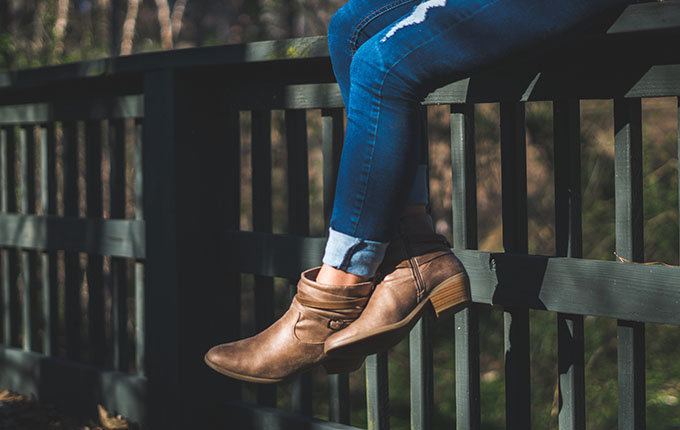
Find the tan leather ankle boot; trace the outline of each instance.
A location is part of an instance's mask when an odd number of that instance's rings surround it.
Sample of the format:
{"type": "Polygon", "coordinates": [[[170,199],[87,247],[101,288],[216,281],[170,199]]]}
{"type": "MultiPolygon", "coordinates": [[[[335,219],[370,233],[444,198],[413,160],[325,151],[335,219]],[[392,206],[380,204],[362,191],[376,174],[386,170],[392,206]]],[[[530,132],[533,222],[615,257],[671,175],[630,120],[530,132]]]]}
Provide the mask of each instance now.
{"type": "Polygon", "coordinates": [[[351,285],[326,285],[315,282],[319,268],[304,271],[297,287],[297,293],[286,313],[268,328],[255,336],[241,340],[216,346],[210,349],[205,356],[205,362],[213,369],[225,375],[248,382],[269,383],[278,382],[320,364],[324,365],[328,373],[348,372],[359,369],[365,357],[337,358],[329,360],[324,351],[324,343],[328,336],[346,327],[360,315],[366,304],[373,284],[368,282],[351,285]]]}
{"type": "Polygon", "coordinates": [[[391,241],[375,279],[377,284],[366,307],[360,317],[346,329],[332,335],[326,340],[325,351],[330,356],[364,356],[384,350],[398,343],[410,330],[429,307],[439,316],[445,311],[457,310],[468,304],[471,298],[467,273],[461,263],[453,253],[444,237],[435,233],[430,216],[423,212],[402,217],[396,237],[391,241]]]}

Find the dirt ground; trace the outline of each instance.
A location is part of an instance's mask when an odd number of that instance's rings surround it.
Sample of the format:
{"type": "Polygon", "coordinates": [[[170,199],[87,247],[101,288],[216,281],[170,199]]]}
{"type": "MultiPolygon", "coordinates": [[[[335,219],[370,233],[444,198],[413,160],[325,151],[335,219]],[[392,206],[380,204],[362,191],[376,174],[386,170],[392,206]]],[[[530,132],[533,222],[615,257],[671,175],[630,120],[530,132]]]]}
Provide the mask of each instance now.
{"type": "Polygon", "coordinates": [[[136,425],[127,423],[121,416],[112,416],[100,406],[98,423],[91,420],[70,417],[62,413],[52,406],[42,404],[31,398],[19,395],[6,390],[0,390],[0,430],[136,430],[136,425]]]}

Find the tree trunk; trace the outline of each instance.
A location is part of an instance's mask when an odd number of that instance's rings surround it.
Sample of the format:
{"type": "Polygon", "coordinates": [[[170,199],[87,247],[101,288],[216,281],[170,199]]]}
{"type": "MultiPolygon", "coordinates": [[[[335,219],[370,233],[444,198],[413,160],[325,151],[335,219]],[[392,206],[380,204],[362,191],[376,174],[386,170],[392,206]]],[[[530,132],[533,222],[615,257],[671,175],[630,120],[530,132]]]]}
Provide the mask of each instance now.
{"type": "Polygon", "coordinates": [[[68,21],[69,0],[58,0],[57,11],[57,18],[55,22],[54,31],[54,52],[55,56],[62,55],[64,48],[64,41],[63,41],[68,21]]]}
{"type": "Polygon", "coordinates": [[[133,41],[139,8],[139,0],[128,0],[128,4],[127,11],[123,27],[123,32],[122,37],[120,55],[130,55],[132,51],[133,41]]]}
{"type": "Polygon", "coordinates": [[[172,34],[175,41],[177,41],[180,32],[182,27],[183,17],[186,5],[188,0],[177,0],[173,7],[171,16],[172,30],[172,34]]]}
{"type": "Polygon", "coordinates": [[[158,14],[158,20],[160,25],[161,33],[161,45],[163,49],[172,49],[173,45],[172,32],[172,26],[170,16],[170,8],[167,0],[155,0],[157,6],[158,14]]]}

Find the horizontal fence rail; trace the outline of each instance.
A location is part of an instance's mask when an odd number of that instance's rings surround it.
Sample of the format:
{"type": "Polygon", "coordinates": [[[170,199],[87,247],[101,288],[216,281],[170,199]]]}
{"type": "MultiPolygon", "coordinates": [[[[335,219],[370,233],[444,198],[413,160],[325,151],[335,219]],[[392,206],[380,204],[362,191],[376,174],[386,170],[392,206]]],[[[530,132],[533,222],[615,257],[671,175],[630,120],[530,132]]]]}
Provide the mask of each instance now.
{"type": "MultiPolygon", "coordinates": [[[[92,414],[97,403],[140,423],[143,428],[179,428],[235,426],[239,428],[390,429],[390,351],[365,358],[365,405],[350,404],[350,375],[333,375],[323,379],[324,396],[319,396],[319,378],[307,372],[286,385],[254,386],[218,377],[201,362],[210,346],[266,329],[291,299],[302,270],[321,264],[344,136],[344,106],[332,73],[325,38],[307,38],[144,54],[0,74],[0,387],[28,393],[78,413],[92,414]],[[366,412],[365,426],[353,417],[358,409],[366,412]],[[321,402],[328,407],[323,420],[316,416],[321,402]]],[[[680,1],[632,4],[599,33],[586,34],[549,53],[526,53],[434,91],[423,102],[424,108],[445,104],[450,144],[453,248],[470,275],[474,305],[455,314],[450,332],[455,348],[455,408],[447,419],[459,429],[481,429],[480,312],[486,304],[503,311],[506,427],[514,430],[531,427],[530,309],[556,313],[558,428],[585,429],[584,316],[597,316],[617,320],[619,389],[619,428],[645,429],[645,323],[680,325],[680,268],[644,263],[642,205],[642,99],[680,96],[680,59],[675,41],[680,30],[680,1]],[[581,135],[581,100],[613,100],[616,250],[623,262],[583,259],[581,135]],[[555,237],[554,256],[529,255],[526,103],[552,101],[555,237]],[[475,141],[475,110],[483,103],[498,104],[503,253],[479,250],[477,161],[482,157],[475,141]]],[[[428,316],[416,325],[409,338],[410,426],[415,429],[434,429],[436,366],[433,338],[436,326],[428,316]]]]}

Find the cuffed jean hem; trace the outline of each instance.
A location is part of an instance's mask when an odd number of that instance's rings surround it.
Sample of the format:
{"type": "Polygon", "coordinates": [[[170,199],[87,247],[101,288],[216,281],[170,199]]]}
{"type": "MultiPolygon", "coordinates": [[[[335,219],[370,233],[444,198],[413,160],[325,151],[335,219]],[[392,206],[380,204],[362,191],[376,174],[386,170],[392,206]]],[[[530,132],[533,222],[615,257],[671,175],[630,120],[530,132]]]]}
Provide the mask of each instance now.
{"type": "Polygon", "coordinates": [[[386,249],[389,243],[380,242],[357,238],[348,235],[329,228],[329,237],[327,242],[323,259],[323,263],[329,266],[360,276],[374,276],[384,257],[386,249]]]}
{"type": "Polygon", "coordinates": [[[419,164],[417,168],[415,179],[406,204],[413,205],[426,205],[429,203],[428,186],[428,177],[427,172],[428,166],[425,164],[419,164]]]}

